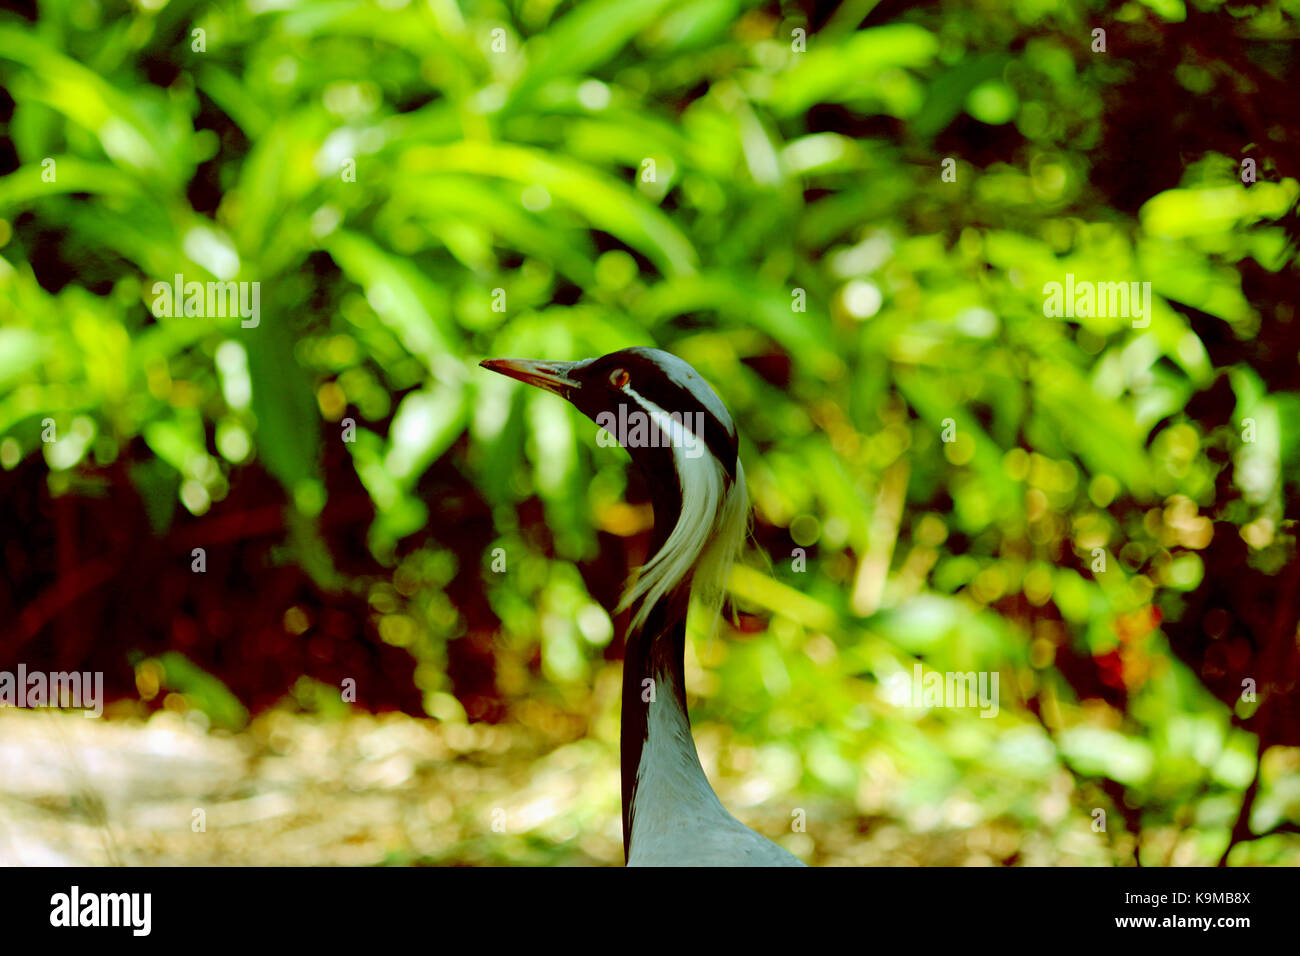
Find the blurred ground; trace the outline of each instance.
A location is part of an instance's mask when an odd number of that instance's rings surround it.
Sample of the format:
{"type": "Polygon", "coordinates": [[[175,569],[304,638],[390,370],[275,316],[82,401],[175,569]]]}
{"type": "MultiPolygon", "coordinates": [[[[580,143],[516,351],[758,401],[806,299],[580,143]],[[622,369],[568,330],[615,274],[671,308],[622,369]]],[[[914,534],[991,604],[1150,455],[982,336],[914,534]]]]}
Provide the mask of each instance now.
{"type": "MultiPolygon", "coordinates": [[[[146,719],[84,719],[80,714],[7,710],[0,719],[0,865],[138,865],[621,864],[617,751],[590,737],[557,746],[540,733],[514,727],[438,723],[397,714],[355,714],[331,720],[280,711],[265,712],[240,734],[210,732],[175,712],[161,711],[146,719]],[[206,830],[196,833],[197,810],[203,811],[206,830]]],[[[765,788],[758,775],[718,774],[717,767],[746,763],[743,754],[718,747],[716,734],[700,729],[701,757],[729,809],[817,865],[876,865],[1107,864],[1112,857],[1082,817],[1054,833],[1017,832],[1001,823],[960,827],[938,818],[923,832],[909,832],[917,823],[885,815],[822,819],[823,808],[807,803],[807,833],[790,833],[790,796],[752,805],[765,788]]],[[[1059,787],[1048,781],[1043,791],[1060,804],[1059,787]]],[[[959,800],[948,807],[948,816],[961,819],[963,808],[959,800]]],[[[887,796],[875,791],[863,799],[888,805],[887,796]]]]}

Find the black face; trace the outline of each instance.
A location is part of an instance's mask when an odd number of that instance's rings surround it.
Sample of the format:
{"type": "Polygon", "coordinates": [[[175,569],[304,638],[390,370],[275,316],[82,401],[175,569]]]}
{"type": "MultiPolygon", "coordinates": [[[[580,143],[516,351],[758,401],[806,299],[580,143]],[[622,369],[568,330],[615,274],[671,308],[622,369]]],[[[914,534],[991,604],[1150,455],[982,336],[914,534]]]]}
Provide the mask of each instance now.
{"type": "MultiPolygon", "coordinates": [[[[662,350],[638,347],[621,350],[601,357],[577,362],[503,359],[483,361],[481,366],[562,396],[599,424],[611,414],[618,420],[621,405],[630,413],[646,414],[647,403],[677,417],[694,434],[734,478],[738,442],[732,420],[721,400],[688,363],[662,350]]],[[[638,458],[637,448],[627,449],[638,458]]]]}

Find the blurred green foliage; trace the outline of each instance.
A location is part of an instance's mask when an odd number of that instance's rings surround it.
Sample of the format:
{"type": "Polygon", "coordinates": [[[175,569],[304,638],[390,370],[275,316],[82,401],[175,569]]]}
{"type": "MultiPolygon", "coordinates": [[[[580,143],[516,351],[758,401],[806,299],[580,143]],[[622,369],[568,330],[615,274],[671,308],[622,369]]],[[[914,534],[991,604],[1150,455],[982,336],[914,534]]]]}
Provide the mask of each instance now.
{"type": "MultiPolygon", "coordinates": [[[[91,477],[124,458],[157,534],[189,515],[217,514],[238,474],[265,467],[285,489],[290,554],[323,589],[363,589],[382,640],[411,651],[430,715],[465,720],[448,675],[449,646],[488,625],[495,692],[509,706],[540,697],[569,712],[610,712],[591,692],[613,662],[608,560],[633,558],[647,515],[626,504],[625,454],[596,446],[593,426],[557,399],[476,370],[480,357],[582,358],[641,343],[674,350],[712,381],[737,418],[766,561],[736,571],[737,606],[772,623],[758,638],[733,629],[687,650],[697,725],[746,743],[772,794],[801,794],[815,817],[896,817],[916,831],[997,821],[1056,845],[1059,860],[1214,863],[1233,841],[1300,825],[1300,740],[1291,710],[1257,726],[1257,711],[1294,689],[1295,607],[1262,629],[1239,615],[1207,637],[1208,549],[1232,540],[1245,558],[1221,560],[1259,603],[1292,574],[1300,424],[1294,303],[1294,119],[1252,130],[1220,117],[1244,85],[1295,78],[1296,4],[992,2],[917,7],[850,1],[826,12],[736,0],[551,2],[73,3],[0,22],[0,81],[14,101],[6,132],[15,160],[0,186],[0,461],[7,470],[44,454],[51,495],[85,493],[91,477]],[[341,443],[374,509],[365,544],[382,575],[343,572],[319,533],[329,446],[341,443]],[[154,284],[174,277],[260,282],[261,320],[153,315],[154,284]],[[902,707],[892,688],[922,660],[927,670],[998,672],[1000,710],[902,707]],[[1150,320],[1045,315],[1046,283],[1150,282],[1150,320]],[[493,519],[476,541],[455,517],[464,494],[478,496],[493,519]],[[469,578],[492,620],[450,590],[469,578]],[[1242,675],[1258,682],[1257,702],[1239,702],[1242,675]],[[1258,160],[1258,182],[1241,181],[1241,158],[1258,160]]],[[[1239,846],[1234,862],[1298,862],[1296,838],[1281,833],[1239,846]]]]}

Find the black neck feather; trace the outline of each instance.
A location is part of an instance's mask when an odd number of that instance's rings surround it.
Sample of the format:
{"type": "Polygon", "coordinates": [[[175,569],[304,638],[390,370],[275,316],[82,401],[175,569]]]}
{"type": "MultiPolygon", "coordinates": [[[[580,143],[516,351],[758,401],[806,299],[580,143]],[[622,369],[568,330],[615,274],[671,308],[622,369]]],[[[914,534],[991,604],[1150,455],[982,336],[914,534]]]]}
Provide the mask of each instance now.
{"type": "MultiPolygon", "coordinates": [[[[654,680],[658,706],[678,706],[690,726],[685,694],[684,657],[686,618],[689,605],[690,580],[689,576],[652,608],[642,628],[627,635],[624,665],[621,710],[621,773],[622,813],[625,859],[629,856],[637,773],[648,732],[649,701],[642,699],[648,696],[646,680],[654,680]],[[658,699],[665,689],[658,681],[663,677],[669,678],[675,701],[658,699]]],[[[655,516],[655,524],[649,555],[653,556],[665,543],[681,510],[681,496],[675,473],[669,478],[646,469],[655,516]]]]}

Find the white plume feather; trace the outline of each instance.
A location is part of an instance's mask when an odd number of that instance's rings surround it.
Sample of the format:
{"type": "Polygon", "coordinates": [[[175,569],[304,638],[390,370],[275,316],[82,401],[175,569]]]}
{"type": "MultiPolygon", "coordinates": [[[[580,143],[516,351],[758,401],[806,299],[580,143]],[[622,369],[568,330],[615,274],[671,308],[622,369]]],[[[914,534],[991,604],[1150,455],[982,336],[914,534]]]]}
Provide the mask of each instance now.
{"type": "MultiPolygon", "coordinates": [[[[743,468],[737,458],[735,479],[730,481],[723,467],[709,451],[692,458],[686,453],[685,442],[678,439],[671,442],[681,494],[682,505],[679,517],[663,546],[650,559],[627,590],[617,610],[622,611],[640,600],[629,629],[634,631],[643,626],[652,608],[694,569],[693,596],[701,600],[709,614],[707,630],[711,630],[723,600],[731,566],[743,546],[748,527],[749,506],[743,468]]],[[[629,389],[630,393],[675,440],[680,438],[683,425],[663,410],[629,389]]]]}

